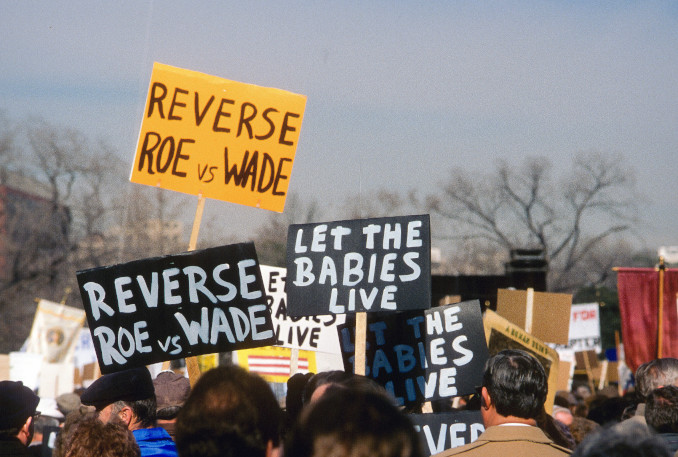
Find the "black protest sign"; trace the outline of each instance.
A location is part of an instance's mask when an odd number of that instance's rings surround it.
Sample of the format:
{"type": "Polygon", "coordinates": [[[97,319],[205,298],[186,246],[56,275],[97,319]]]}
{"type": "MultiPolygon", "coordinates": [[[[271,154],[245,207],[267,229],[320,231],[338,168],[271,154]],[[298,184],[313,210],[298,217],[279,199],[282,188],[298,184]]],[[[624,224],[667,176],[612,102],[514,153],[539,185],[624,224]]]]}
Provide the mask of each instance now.
{"type": "Polygon", "coordinates": [[[424,449],[429,456],[440,453],[447,449],[458,447],[475,441],[481,433],[485,431],[480,411],[475,410],[455,411],[443,413],[425,414],[407,414],[418,433],[424,449]]]}
{"type": "Polygon", "coordinates": [[[363,312],[398,311],[429,308],[431,300],[430,255],[430,222],[428,214],[412,216],[366,219],[295,225],[289,227],[287,245],[287,273],[288,316],[301,316],[363,312]]]}
{"type": "Polygon", "coordinates": [[[427,326],[426,346],[428,353],[427,379],[431,377],[431,373],[440,372],[439,378],[441,383],[445,379],[451,380],[451,385],[439,388],[440,392],[453,391],[440,397],[465,395],[473,393],[476,386],[481,385],[484,365],[489,356],[484,329],[480,304],[478,300],[474,300],[430,309],[425,312],[427,326]]]}
{"type": "Polygon", "coordinates": [[[105,374],[133,367],[190,356],[270,345],[275,341],[272,322],[257,258],[253,243],[243,243],[167,256],[139,260],[119,265],[96,268],[77,272],[79,286],[101,371],[105,374]]]}
{"type": "MultiPolygon", "coordinates": [[[[411,405],[438,399],[472,394],[481,381],[484,364],[488,355],[479,302],[475,300],[422,311],[412,311],[400,313],[372,313],[367,315],[366,358],[366,374],[391,392],[399,405],[411,405]]],[[[344,366],[354,373],[355,345],[355,316],[349,315],[346,324],[338,326],[344,366]]]]}

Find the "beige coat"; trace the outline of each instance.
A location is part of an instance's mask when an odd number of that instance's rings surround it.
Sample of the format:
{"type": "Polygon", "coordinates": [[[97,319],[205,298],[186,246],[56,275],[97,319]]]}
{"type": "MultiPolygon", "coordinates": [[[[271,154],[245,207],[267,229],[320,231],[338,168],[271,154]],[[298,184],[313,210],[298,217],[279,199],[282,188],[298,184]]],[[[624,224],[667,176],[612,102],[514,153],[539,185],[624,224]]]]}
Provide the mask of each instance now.
{"type": "Polygon", "coordinates": [[[521,426],[508,425],[489,427],[472,443],[444,451],[433,457],[461,456],[466,457],[489,457],[493,456],[506,457],[562,457],[572,454],[570,450],[555,444],[537,427],[531,426],[521,426]]]}

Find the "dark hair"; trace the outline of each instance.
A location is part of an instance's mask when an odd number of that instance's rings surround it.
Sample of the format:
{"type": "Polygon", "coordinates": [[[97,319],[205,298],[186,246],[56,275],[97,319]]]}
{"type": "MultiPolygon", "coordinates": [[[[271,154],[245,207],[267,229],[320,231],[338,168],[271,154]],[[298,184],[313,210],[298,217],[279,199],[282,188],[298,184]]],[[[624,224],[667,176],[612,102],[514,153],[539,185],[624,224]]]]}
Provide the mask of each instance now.
{"type": "Polygon", "coordinates": [[[192,389],[177,418],[175,435],[178,452],[182,457],[239,456],[264,456],[269,440],[276,447],[279,443],[279,435],[282,422],[282,412],[273,393],[267,383],[258,376],[234,365],[217,367],[204,373],[192,389]]]}
{"type": "Polygon", "coordinates": [[[167,420],[171,420],[176,418],[181,408],[180,406],[169,406],[156,411],[156,419],[167,420]]]}
{"type": "Polygon", "coordinates": [[[63,457],[88,457],[92,456],[103,457],[140,457],[140,450],[132,433],[121,422],[112,422],[104,423],[93,416],[88,416],[77,422],[71,431],[67,447],[64,451],[63,457]]]}
{"type": "Polygon", "coordinates": [[[592,398],[589,405],[589,410],[586,418],[592,420],[604,426],[621,422],[627,408],[633,404],[631,399],[627,397],[614,397],[610,398],[596,393],[592,398]]]}
{"type": "Polygon", "coordinates": [[[366,389],[356,389],[344,386],[336,386],[328,389],[324,395],[302,412],[300,419],[295,425],[285,443],[284,457],[318,457],[329,455],[340,457],[364,456],[385,457],[423,457],[421,444],[413,426],[405,414],[396,407],[386,395],[366,389]]]}
{"type": "Polygon", "coordinates": [[[503,416],[514,416],[526,419],[536,419],[542,411],[546,397],[548,386],[544,368],[538,360],[525,351],[508,349],[500,352],[489,358],[486,363],[483,378],[483,386],[486,387],[492,402],[498,413],[503,416]]]}
{"type": "Polygon", "coordinates": [[[678,433],[678,387],[671,385],[654,390],[648,395],[645,410],[645,416],[647,424],[654,428],[659,433],[678,433]]]}
{"type": "Polygon", "coordinates": [[[312,376],[307,382],[304,388],[302,400],[303,400],[303,404],[308,404],[315,390],[319,387],[326,384],[342,383],[354,375],[340,370],[332,370],[317,373],[312,376]]]}
{"type": "Polygon", "coordinates": [[[674,358],[659,358],[643,364],[636,370],[636,379],[637,389],[641,397],[645,399],[654,390],[660,387],[674,384],[678,379],[678,359],[674,358]]]}
{"type": "Polygon", "coordinates": [[[155,395],[154,397],[135,401],[117,401],[113,403],[114,407],[114,412],[118,412],[125,406],[131,408],[141,428],[150,428],[156,426],[156,404],[157,406],[155,395]]]}
{"type": "Polygon", "coordinates": [[[0,430],[0,440],[6,440],[9,438],[13,438],[17,437],[23,426],[23,423],[21,426],[17,426],[7,429],[0,430]]]}
{"type": "Polygon", "coordinates": [[[57,434],[54,446],[52,453],[52,457],[64,457],[70,445],[73,433],[78,423],[92,418],[97,419],[98,414],[88,407],[85,407],[76,409],[67,414],[63,425],[57,434]]]}
{"type": "Polygon", "coordinates": [[[647,427],[639,423],[630,423],[623,429],[616,427],[605,427],[597,431],[588,434],[580,444],[574,450],[572,457],[671,457],[672,453],[661,437],[651,433],[647,427]]]}

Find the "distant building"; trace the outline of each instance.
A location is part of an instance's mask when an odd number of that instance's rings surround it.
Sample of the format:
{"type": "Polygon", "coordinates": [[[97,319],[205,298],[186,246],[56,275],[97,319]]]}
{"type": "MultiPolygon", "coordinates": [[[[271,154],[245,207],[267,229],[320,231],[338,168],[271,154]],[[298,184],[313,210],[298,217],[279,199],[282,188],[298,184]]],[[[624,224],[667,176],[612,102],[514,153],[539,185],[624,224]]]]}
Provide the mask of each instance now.
{"type": "Polygon", "coordinates": [[[27,269],[38,268],[48,264],[55,255],[61,255],[67,247],[71,218],[69,209],[54,202],[48,186],[34,179],[18,173],[0,170],[0,282],[14,281],[18,273],[27,273],[27,269]]]}

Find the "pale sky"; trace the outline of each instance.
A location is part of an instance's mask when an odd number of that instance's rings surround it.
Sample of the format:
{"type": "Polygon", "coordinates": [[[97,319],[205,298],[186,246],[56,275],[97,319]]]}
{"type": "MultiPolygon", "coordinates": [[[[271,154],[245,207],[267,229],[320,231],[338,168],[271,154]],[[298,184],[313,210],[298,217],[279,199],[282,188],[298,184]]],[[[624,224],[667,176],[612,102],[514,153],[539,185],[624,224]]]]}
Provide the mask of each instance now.
{"type": "MultiPolygon", "coordinates": [[[[189,1],[49,2],[4,0],[0,16],[0,110],[14,121],[36,115],[56,125],[77,128],[92,139],[104,138],[132,164],[153,61],[253,84],[279,88],[308,96],[289,192],[315,198],[324,205],[337,205],[348,192],[359,192],[365,200],[376,187],[400,190],[417,189],[421,195],[435,192],[452,167],[463,166],[473,173],[492,167],[499,158],[520,164],[526,156],[546,155],[559,167],[568,167],[571,156],[582,150],[620,153],[627,156],[637,175],[639,188],[649,199],[642,206],[642,234],[647,248],[678,244],[678,3],[671,1],[560,2],[354,1],[328,2],[295,1],[189,1]]],[[[234,233],[248,233],[268,215],[266,211],[210,200],[205,215],[223,213],[232,219],[234,233]]]]}

